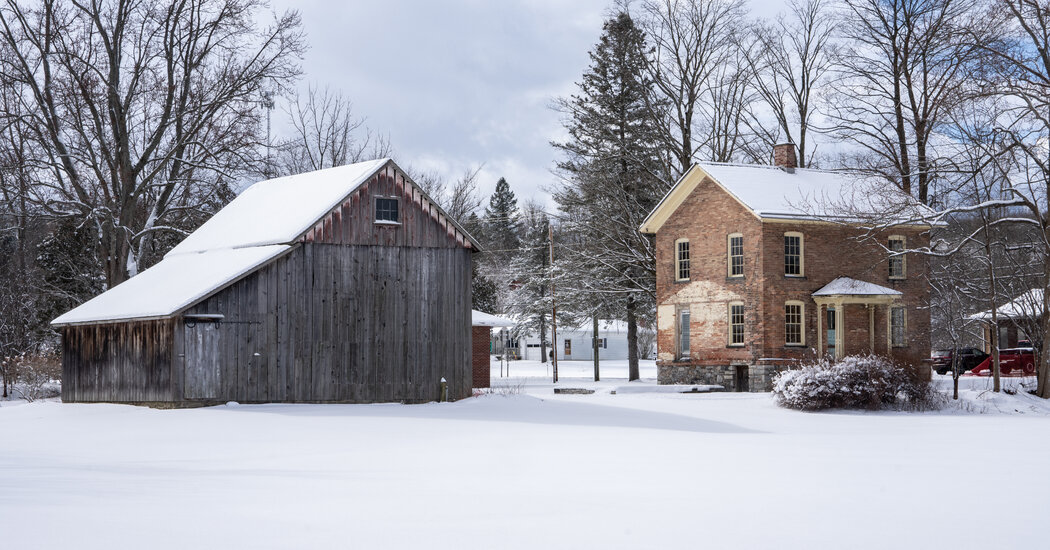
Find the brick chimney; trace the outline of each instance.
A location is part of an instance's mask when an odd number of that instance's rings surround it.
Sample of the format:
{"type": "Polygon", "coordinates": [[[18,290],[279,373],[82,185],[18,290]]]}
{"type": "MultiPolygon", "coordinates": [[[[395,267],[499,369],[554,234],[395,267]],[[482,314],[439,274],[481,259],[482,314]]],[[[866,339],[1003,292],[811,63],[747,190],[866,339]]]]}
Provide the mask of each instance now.
{"type": "Polygon", "coordinates": [[[794,172],[797,167],[797,159],[795,145],[792,143],[778,144],[773,146],[773,159],[774,165],[781,168],[790,173],[794,172]]]}

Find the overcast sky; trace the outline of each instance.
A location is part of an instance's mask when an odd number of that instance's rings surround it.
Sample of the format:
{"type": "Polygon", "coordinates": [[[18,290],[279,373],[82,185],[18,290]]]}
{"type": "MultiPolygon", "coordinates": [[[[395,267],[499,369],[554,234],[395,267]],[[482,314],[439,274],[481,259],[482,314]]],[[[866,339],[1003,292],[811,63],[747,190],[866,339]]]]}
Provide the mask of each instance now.
{"type": "MultiPolygon", "coordinates": [[[[311,83],[340,91],[353,101],[356,113],[367,118],[367,126],[390,136],[398,163],[419,170],[435,170],[452,179],[469,168],[484,164],[478,188],[486,199],[500,176],[506,177],[520,200],[533,197],[545,203],[549,198],[543,190],[555,180],[551,172],[556,155],[549,142],[564,135],[558,115],[548,107],[554,97],[570,95],[588,63],[588,53],[598,38],[611,0],[298,0],[273,0],[274,9],[299,9],[310,46],[304,60],[304,85],[311,83]]],[[[759,0],[777,10],[780,0],[759,0]]]]}

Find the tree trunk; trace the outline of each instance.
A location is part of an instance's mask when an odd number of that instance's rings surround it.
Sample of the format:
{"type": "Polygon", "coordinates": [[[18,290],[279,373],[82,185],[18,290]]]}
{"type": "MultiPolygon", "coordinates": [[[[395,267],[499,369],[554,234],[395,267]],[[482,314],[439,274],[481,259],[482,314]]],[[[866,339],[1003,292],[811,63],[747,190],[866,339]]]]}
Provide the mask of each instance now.
{"type": "MultiPolygon", "coordinates": [[[[1042,332],[1042,345],[1036,350],[1037,372],[1037,396],[1046,399],[1050,399],[1050,360],[1050,322],[1050,292],[1044,290],[1042,299],[1042,315],[1040,321],[1042,332]]],[[[1050,259],[1044,258],[1044,288],[1045,290],[1050,282],[1050,259]]],[[[1044,235],[1046,230],[1044,227],[1044,235]]]]}
{"type": "Polygon", "coordinates": [[[599,346],[598,341],[599,321],[596,313],[592,318],[592,328],[593,336],[592,340],[594,375],[594,381],[600,381],[599,364],[599,346]]]}
{"type": "Polygon", "coordinates": [[[541,363],[547,363],[547,356],[548,342],[546,336],[546,330],[545,315],[541,314],[539,324],[541,355],[541,363]]]}
{"type": "Polygon", "coordinates": [[[629,381],[640,379],[639,368],[638,337],[637,333],[636,304],[633,296],[628,296],[626,303],[627,336],[629,367],[629,381]]]}

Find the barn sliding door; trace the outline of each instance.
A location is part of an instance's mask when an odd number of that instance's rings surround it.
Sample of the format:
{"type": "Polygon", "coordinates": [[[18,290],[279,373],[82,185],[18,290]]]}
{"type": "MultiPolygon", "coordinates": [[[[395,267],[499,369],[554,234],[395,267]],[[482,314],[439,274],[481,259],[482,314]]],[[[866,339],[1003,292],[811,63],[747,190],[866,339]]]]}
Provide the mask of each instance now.
{"type": "Polygon", "coordinates": [[[220,380],[219,361],[219,323],[213,322],[194,322],[185,324],[184,352],[185,366],[184,399],[213,399],[218,397],[220,380]]]}

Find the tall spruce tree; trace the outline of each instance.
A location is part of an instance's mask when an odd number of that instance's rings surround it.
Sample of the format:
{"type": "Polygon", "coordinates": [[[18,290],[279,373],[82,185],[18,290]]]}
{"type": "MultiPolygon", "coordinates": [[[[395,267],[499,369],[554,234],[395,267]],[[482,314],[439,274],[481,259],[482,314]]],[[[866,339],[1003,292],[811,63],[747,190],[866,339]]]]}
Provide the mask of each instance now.
{"type": "Polygon", "coordinates": [[[646,101],[651,83],[645,78],[646,44],[644,35],[627,12],[620,12],[604,24],[602,37],[590,55],[591,63],[578,84],[579,93],[559,101],[557,105],[566,115],[567,142],[554,144],[565,156],[557,165],[565,177],[562,186],[555,190],[554,197],[566,215],[566,225],[578,244],[570,250],[562,288],[574,293],[589,295],[592,308],[622,313],[628,325],[629,379],[639,378],[638,317],[650,317],[654,308],[655,290],[655,258],[651,240],[637,231],[640,224],[668,187],[660,172],[657,124],[646,101]]]}
{"type": "Polygon", "coordinates": [[[487,241],[493,252],[494,257],[504,261],[508,260],[515,255],[520,245],[521,228],[520,213],[517,204],[517,200],[506,179],[501,177],[498,181],[495,190],[485,211],[485,229],[487,241]]]}

